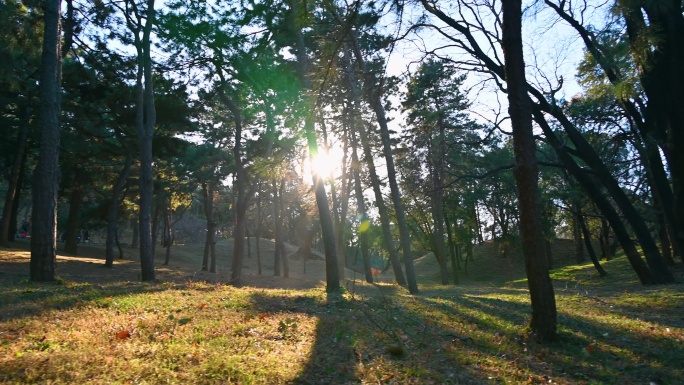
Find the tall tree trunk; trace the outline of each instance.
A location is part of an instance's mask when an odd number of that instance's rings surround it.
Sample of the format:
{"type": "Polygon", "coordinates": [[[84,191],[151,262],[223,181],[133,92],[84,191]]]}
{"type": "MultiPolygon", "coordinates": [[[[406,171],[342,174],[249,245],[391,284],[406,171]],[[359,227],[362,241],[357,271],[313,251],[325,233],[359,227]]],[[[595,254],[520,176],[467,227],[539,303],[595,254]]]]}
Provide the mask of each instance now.
{"type": "MultiPolygon", "coordinates": [[[[334,175],[324,175],[322,179],[330,182],[330,194],[332,202],[335,237],[335,244],[338,264],[338,268],[340,280],[345,280],[346,257],[345,250],[345,232],[346,216],[348,209],[349,194],[347,181],[352,177],[347,173],[346,166],[348,140],[345,132],[344,139],[344,148],[343,153],[340,191],[338,195],[334,175]]],[[[324,151],[330,154],[330,148],[325,120],[321,117],[320,122],[324,151]]]]}
{"type": "Polygon", "coordinates": [[[21,187],[19,183],[21,179],[22,163],[24,162],[28,138],[31,110],[27,102],[20,107],[19,131],[17,137],[14,158],[11,168],[2,216],[2,222],[0,225],[0,245],[7,246],[10,239],[10,226],[12,214],[12,209],[15,197],[18,193],[21,187]]]}
{"type": "Polygon", "coordinates": [[[364,268],[365,278],[368,283],[373,283],[373,278],[370,260],[369,244],[367,232],[370,224],[367,213],[359,169],[361,165],[358,158],[354,126],[353,122],[350,131],[351,136],[352,170],[354,181],[355,197],[357,204],[357,209],[360,217],[357,232],[359,239],[359,246],[361,250],[364,268]]]}
{"type": "Polygon", "coordinates": [[[156,13],[154,7],[154,0],[146,0],[146,6],[145,15],[139,15],[134,2],[126,2],[127,8],[131,7],[131,14],[127,15],[129,28],[134,34],[138,65],[137,81],[136,85],[137,93],[136,125],[137,129],[140,164],[139,195],[139,244],[142,281],[155,281],[152,211],[153,207],[153,164],[152,148],[156,116],[153,83],[150,36],[156,13]],[[146,20],[144,25],[137,24],[142,19],[146,20]],[[136,20],[131,19],[133,13],[137,16],[136,20]]]}
{"type": "Polygon", "coordinates": [[[40,88],[41,102],[40,112],[41,130],[40,151],[37,165],[34,172],[32,224],[30,270],[30,280],[36,282],[55,281],[56,253],[57,206],[59,174],[60,114],[61,113],[60,100],[61,68],[62,59],[60,47],[60,10],[61,0],[44,0],[44,29],[41,62],[40,88]]]}
{"type": "Polygon", "coordinates": [[[393,158],[390,135],[386,117],[379,90],[373,90],[373,84],[371,75],[366,68],[364,59],[360,49],[358,41],[353,31],[351,31],[353,50],[359,68],[366,78],[366,94],[368,98],[368,102],[375,113],[378,124],[379,124],[382,143],[383,153],[386,163],[387,173],[390,186],[390,192],[395,211],[396,220],[399,227],[400,239],[403,252],[404,261],[409,292],[412,294],[418,294],[418,289],[410,246],[410,235],[402,200],[396,177],[396,171],[393,158]]]}
{"type": "MultiPolygon", "coordinates": [[[[331,293],[338,293],[340,289],[340,281],[333,226],[325,187],[319,175],[313,174],[313,183],[324,245],[326,262],[326,292],[331,293]]],[[[296,40],[297,62],[304,93],[312,92],[312,84],[308,73],[309,67],[305,44],[302,32],[304,18],[308,17],[308,10],[300,8],[299,0],[290,0],[293,30],[296,40]]],[[[305,121],[305,130],[310,157],[314,157],[318,152],[318,148],[314,126],[315,106],[311,96],[308,96],[308,109],[305,121]]]]}
{"type": "Polygon", "coordinates": [[[430,195],[432,203],[431,208],[433,217],[434,227],[433,233],[440,270],[441,283],[445,285],[450,281],[449,277],[446,246],[444,239],[444,218],[442,173],[444,165],[445,147],[444,129],[440,121],[439,133],[437,141],[430,146],[432,168],[431,166],[432,191],[430,195]]]}
{"type": "Polygon", "coordinates": [[[502,41],[505,63],[505,77],[508,88],[509,113],[513,130],[513,143],[516,162],[515,178],[518,188],[518,194],[522,243],[532,307],[531,329],[539,340],[548,341],[556,339],[557,317],[554,290],[548,273],[549,267],[545,251],[539,204],[538,175],[532,124],[532,111],[527,91],[521,32],[522,28],[521,0],[502,1],[503,22],[502,41]]]}
{"type": "MultiPolygon", "coordinates": [[[[364,128],[354,125],[354,131],[358,132],[363,151],[363,158],[365,163],[368,168],[369,176],[374,194],[376,205],[380,218],[384,245],[389,257],[397,283],[402,286],[407,286],[406,281],[394,243],[393,237],[391,232],[389,214],[380,187],[380,180],[375,167],[373,156],[368,135],[364,128]]],[[[350,89],[351,97],[354,113],[358,114],[358,95],[354,73],[351,63],[351,58],[348,58],[349,52],[348,48],[345,52],[347,81],[350,89]]]]}

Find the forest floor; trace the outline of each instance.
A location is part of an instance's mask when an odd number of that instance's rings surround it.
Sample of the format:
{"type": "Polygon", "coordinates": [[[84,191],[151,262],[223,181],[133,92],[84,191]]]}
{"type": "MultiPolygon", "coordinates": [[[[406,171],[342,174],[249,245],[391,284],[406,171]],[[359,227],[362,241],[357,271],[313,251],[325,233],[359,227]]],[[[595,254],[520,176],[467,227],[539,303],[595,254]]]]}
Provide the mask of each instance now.
{"type": "Polygon", "coordinates": [[[459,286],[435,284],[438,274],[433,255],[415,260],[421,293],[412,297],[385,274],[375,286],[366,283],[352,271],[347,269],[341,296],[325,294],[323,260],[291,260],[289,278],[273,276],[272,241],[261,240],[262,274],[257,274],[256,244],[252,242],[239,289],[229,285],[230,240],[218,243],[218,275],[201,271],[202,246],[184,245],[172,248],[169,266],[163,266],[164,249],[157,249],[156,266],[157,283],[141,283],[135,249],[125,249],[125,259],[117,259],[112,269],[103,268],[103,248],[101,244],[79,245],[78,256],[58,255],[56,283],[41,284],[28,282],[28,241],[19,241],[0,252],[0,383],[91,383],[146,384],[171,383],[300,384],[503,384],[534,383],[575,384],[682,384],[684,373],[684,274],[680,264],[674,270],[678,284],[645,287],[640,285],[623,256],[603,264],[610,275],[601,279],[590,264],[573,264],[573,242],[558,240],[554,246],[554,283],[558,308],[559,340],[552,344],[537,344],[529,334],[530,306],[520,255],[502,259],[493,243],[478,245],[459,286]]]}

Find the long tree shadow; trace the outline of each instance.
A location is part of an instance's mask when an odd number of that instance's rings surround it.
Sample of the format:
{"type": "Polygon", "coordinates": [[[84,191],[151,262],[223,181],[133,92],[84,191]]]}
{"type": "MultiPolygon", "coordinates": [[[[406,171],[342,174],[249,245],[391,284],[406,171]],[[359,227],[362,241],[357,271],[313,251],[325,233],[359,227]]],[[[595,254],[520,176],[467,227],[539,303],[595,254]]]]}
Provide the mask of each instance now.
{"type": "Polygon", "coordinates": [[[139,264],[126,260],[116,260],[112,268],[105,268],[101,260],[90,258],[58,255],[56,267],[57,279],[52,282],[37,283],[29,281],[29,259],[25,249],[16,248],[0,250],[0,289],[4,293],[0,298],[0,321],[4,321],[36,315],[53,310],[63,310],[95,303],[105,306],[114,297],[126,295],[167,290],[184,285],[179,278],[188,274],[167,268],[157,268],[159,281],[147,283],[140,282],[139,264]]]}

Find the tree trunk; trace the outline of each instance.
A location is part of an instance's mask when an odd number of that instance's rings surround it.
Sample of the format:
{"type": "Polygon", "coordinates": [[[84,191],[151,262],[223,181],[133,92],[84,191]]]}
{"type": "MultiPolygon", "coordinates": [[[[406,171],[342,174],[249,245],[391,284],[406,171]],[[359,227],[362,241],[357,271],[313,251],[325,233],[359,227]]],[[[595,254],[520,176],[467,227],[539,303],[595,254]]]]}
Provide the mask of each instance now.
{"type": "Polygon", "coordinates": [[[518,188],[521,236],[532,306],[531,329],[540,341],[551,341],[556,339],[556,331],[557,319],[555,299],[552,283],[548,273],[549,267],[544,248],[544,243],[539,204],[538,177],[532,122],[532,110],[527,92],[521,32],[522,28],[521,0],[502,2],[503,21],[502,40],[505,62],[505,77],[508,88],[509,113],[513,130],[513,143],[516,162],[515,178],[518,188]]]}
{"type": "MultiPolygon", "coordinates": [[[[380,187],[380,181],[374,164],[373,155],[370,145],[368,134],[363,127],[359,127],[355,125],[354,128],[359,135],[363,151],[363,158],[365,163],[368,168],[369,176],[374,194],[376,205],[380,218],[384,245],[389,257],[397,283],[402,286],[406,286],[407,284],[394,243],[393,236],[391,232],[389,215],[380,187]]],[[[354,109],[354,112],[358,113],[358,96],[353,68],[350,63],[351,59],[347,57],[347,81],[349,86],[354,109]]],[[[345,50],[345,59],[348,54],[348,50],[345,50]]]]}
{"type": "Polygon", "coordinates": [[[672,209],[676,214],[680,224],[684,223],[684,155],[681,150],[684,146],[684,112],[680,105],[684,94],[684,75],[681,70],[681,64],[684,60],[684,17],[682,16],[681,0],[666,0],[657,2],[620,0],[619,2],[633,51],[639,53],[635,55],[640,72],[640,79],[648,100],[644,115],[655,137],[665,139],[662,149],[667,159],[673,183],[674,202],[672,209]],[[653,45],[644,50],[644,39],[653,34],[657,28],[657,37],[648,40],[653,45]],[[648,23],[643,19],[648,16],[648,23]]]}
{"type": "Polygon", "coordinates": [[[435,242],[437,257],[440,267],[440,271],[441,283],[444,285],[449,284],[449,277],[446,246],[444,240],[444,218],[442,177],[443,169],[443,160],[445,156],[444,140],[444,131],[443,127],[439,127],[439,131],[438,143],[433,143],[430,147],[432,167],[430,167],[432,184],[432,191],[430,195],[432,203],[431,207],[432,211],[434,228],[433,234],[435,242]]]}
{"type": "MultiPolygon", "coordinates": [[[[274,276],[280,276],[281,272],[280,271],[281,259],[284,257],[280,245],[283,241],[281,214],[282,211],[280,207],[279,191],[276,179],[272,180],[273,196],[273,207],[274,229],[275,240],[274,259],[274,276]]],[[[304,253],[301,253],[300,256],[304,263],[308,256],[304,253]]],[[[302,246],[300,244],[300,251],[302,246]]]]}
{"type": "Polygon", "coordinates": [[[36,282],[55,281],[56,249],[57,208],[59,172],[60,116],[61,111],[60,102],[61,67],[62,60],[60,46],[60,0],[44,0],[44,29],[41,62],[40,89],[41,101],[40,114],[41,130],[40,151],[37,165],[34,171],[33,196],[30,272],[30,280],[36,282]]]}
{"type": "Polygon", "coordinates": [[[25,160],[26,148],[27,147],[31,110],[28,104],[21,106],[21,113],[19,125],[19,132],[17,136],[15,152],[7,188],[7,193],[5,198],[5,202],[2,215],[2,222],[0,225],[0,245],[7,246],[10,239],[10,233],[12,212],[15,196],[17,196],[21,187],[19,183],[21,180],[22,164],[25,160]]]}
{"type": "Polygon", "coordinates": [[[534,111],[535,120],[542,129],[547,140],[556,153],[559,159],[566,167],[571,175],[575,178],[585,191],[589,197],[609,222],[632,267],[638,276],[642,284],[654,284],[651,272],[648,267],[641,258],[619,215],[615,210],[612,205],[600,190],[598,186],[575,161],[568,153],[566,148],[550,127],[539,110],[534,111]]]}
{"type": "Polygon", "coordinates": [[[257,225],[255,237],[256,239],[256,253],[257,263],[258,275],[262,275],[262,264],[261,260],[260,239],[262,226],[261,203],[262,198],[261,181],[259,181],[257,188],[258,195],[257,200],[257,225]]]}
{"type": "Polygon", "coordinates": [[[673,282],[673,277],[663,259],[643,218],[631,202],[594,149],[561,111],[550,105],[538,91],[531,90],[539,102],[538,107],[543,111],[549,113],[559,121],[571,142],[575,145],[578,155],[597,175],[611,197],[620,210],[634,232],[642,248],[653,279],[655,283],[668,283],[673,282]]]}
{"type": "Polygon", "coordinates": [[[284,233],[282,224],[281,222],[285,219],[283,198],[285,190],[285,179],[281,179],[279,191],[278,196],[278,204],[280,215],[279,214],[280,219],[278,225],[280,228],[280,242],[275,246],[281,250],[282,261],[283,263],[283,276],[288,279],[289,275],[289,259],[285,248],[284,233]]]}
{"type": "MultiPolygon", "coordinates": [[[[139,190],[139,242],[141,270],[141,281],[155,281],[154,258],[153,229],[152,216],[154,191],[153,190],[153,164],[152,148],[154,132],[156,121],[156,113],[154,96],[150,37],[155,17],[154,0],[146,0],[147,6],[144,25],[135,25],[129,20],[129,28],[134,32],[135,42],[138,57],[137,90],[137,100],[136,121],[138,140],[140,168],[139,190]],[[138,34],[142,31],[142,40],[138,34]]],[[[143,15],[137,15],[139,20],[143,19],[143,15]]]]}
{"type": "Polygon", "coordinates": [[[165,254],[165,259],[163,265],[169,265],[170,259],[171,250],[172,242],[171,217],[172,211],[170,207],[171,203],[170,201],[167,201],[164,210],[164,235],[163,240],[164,238],[165,254]]]}
{"type": "Polygon", "coordinates": [[[133,161],[133,153],[126,142],[117,131],[117,138],[126,152],[126,156],[123,168],[122,168],[112,189],[112,193],[107,214],[107,235],[105,247],[105,267],[112,267],[114,258],[114,247],[118,229],[118,213],[124,197],[123,191],[129,176],[133,161]]]}
{"type": "MultiPolygon", "coordinates": [[[[445,223],[445,227],[447,234],[448,244],[448,248],[452,266],[452,276],[454,284],[459,285],[459,275],[458,273],[460,269],[460,257],[456,251],[457,246],[454,239],[453,234],[452,227],[447,215],[444,216],[445,223]]],[[[459,254],[460,252],[460,246],[459,248],[459,254]]]]}
{"type": "Polygon", "coordinates": [[[351,138],[352,162],[352,170],[354,181],[355,197],[357,204],[357,209],[360,217],[357,231],[363,262],[365,278],[368,283],[373,283],[373,276],[371,267],[368,237],[367,233],[370,223],[368,219],[359,170],[361,165],[358,158],[357,149],[357,145],[355,135],[354,124],[353,122],[350,130],[351,138]]]}
{"type": "MultiPolygon", "coordinates": [[[[325,188],[320,177],[314,173],[313,178],[314,189],[325,250],[326,266],[326,292],[331,293],[340,293],[340,281],[333,226],[325,188]]],[[[311,92],[313,88],[308,72],[309,68],[307,53],[302,31],[302,20],[306,15],[308,11],[300,8],[299,0],[290,0],[293,30],[296,40],[297,62],[304,93],[311,92]]],[[[311,96],[307,96],[308,111],[305,120],[305,130],[310,157],[314,157],[318,152],[313,118],[315,114],[315,106],[311,96]]]]}
{"type": "Polygon", "coordinates": [[[351,35],[355,57],[360,70],[365,76],[368,101],[375,113],[377,121],[379,125],[382,143],[383,153],[386,163],[387,173],[390,186],[390,192],[395,211],[396,220],[399,227],[400,239],[403,252],[404,261],[409,292],[412,294],[418,294],[418,288],[413,263],[413,257],[411,253],[410,242],[410,235],[402,200],[396,177],[396,170],[394,164],[390,135],[385,112],[380,95],[379,90],[373,90],[372,76],[366,69],[364,59],[359,46],[358,41],[353,30],[351,35]]]}
{"type": "Polygon", "coordinates": [[[584,246],[582,236],[582,230],[580,225],[580,221],[582,221],[582,216],[579,205],[575,205],[576,210],[573,214],[573,233],[576,252],[576,261],[579,265],[585,261],[584,250],[584,246]]]}
{"type": "Polygon", "coordinates": [[[140,230],[138,222],[134,217],[132,220],[133,221],[132,232],[132,236],[130,248],[134,249],[138,249],[140,244],[139,239],[139,230],[140,230]]]}
{"type": "Polygon", "coordinates": [[[591,243],[591,236],[584,219],[580,212],[578,213],[577,218],[578,223],[583,235],[585,244],[589,254],[591,260],[594,266],[598,271],[600,276],[603,277],[607,275],[607,272],[603,268],[600,263],[594,251],[594,249],[591,243]]]}
{"type": "Polygon", "coordinates": [[[72,184],[72,189],[69,200],[69,211],[66,229],[66,238],[64,247],[64,251],[75,256],[77,253],[77,244],[81,241],[80,226],[80,209],[82,198],[82,192],[80,183],[76,181],[72,184]]]}

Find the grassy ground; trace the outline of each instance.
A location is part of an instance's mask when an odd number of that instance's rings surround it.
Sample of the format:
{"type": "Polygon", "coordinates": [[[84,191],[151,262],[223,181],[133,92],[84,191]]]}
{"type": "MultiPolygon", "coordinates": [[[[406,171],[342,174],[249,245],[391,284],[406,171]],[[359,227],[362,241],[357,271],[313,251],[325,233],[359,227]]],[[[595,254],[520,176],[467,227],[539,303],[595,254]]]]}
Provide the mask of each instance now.
{"type": "Polygon", "coordinates": [[[623,257],[604,264],[610,275],[600,279],[590,264],[561,267],[553,271],[559,314],[559,342],[542,346],[528,338],[529,298],[524,280],[520,280],[520,260],[502,258],[482,245],[461,287],[433,285],[429,259],[416,263],[424,275],[420,295],[410,296],[404,289],[391,284],[372,285],[347,279],[343,295],[329,298],[321,286],[321,265],[309,260],[306,275],[300,260],[292,262],[293,278],[272,277],[272,269],[261,276],[251,275],[256,262],[249,259],[245,287],[237,288],[224,284],[225,276],[197,272],[200,248],[189,246],[174,250],[171,266],[157,268],[159,283],[138,283],[137,262],[119,259],[112,270],[101,267],[101,246],[81,247],[82,256],[58,257],[58,282],[47,284],[28,283],[28,255],[25,244],[18,243],[9,249],[0,249],[0,363],[0,383],[77,383],[151,384],[166,383],[317,384],[493,384],[544,383],[569,384],[681,384],[684,378],[684,290],[681,284],[652,287],[640,286],[623,257]]]}

